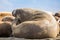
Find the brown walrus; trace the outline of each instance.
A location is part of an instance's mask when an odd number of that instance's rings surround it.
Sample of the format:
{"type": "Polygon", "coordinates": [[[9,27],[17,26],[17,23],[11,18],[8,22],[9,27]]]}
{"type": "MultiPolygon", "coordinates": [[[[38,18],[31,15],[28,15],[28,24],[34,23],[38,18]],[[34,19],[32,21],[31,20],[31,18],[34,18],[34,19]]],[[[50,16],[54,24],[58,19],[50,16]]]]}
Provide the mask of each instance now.
{"type": "Polygon", "coordinates": [[[42,11],[42,10],[27,9],[29,8],[17,9],[12,11],[12,14],[14,16],[17,18],[15,20],[18,20],[14,22],[12,26],[13,34],[15,37],[20,37],[20,38],[48,38],[48,37],[55,38],[57,36],[57,34],[59,34],[59,27],[54,17],[52,16],[52,14],[50,14],[50,12],[47,12],[47,11],[42,11]],[[18,23],[18,25],[15,24],[18,23]],[[19,19],[20,21],[18,21],[19,19]],[[19,23],[18,22],[19,22],[19,23]]]}
{"type": "Polygon", "coordinates": [[[3,17],[8,16],[12,16],[11,12],[0,12],[0,19],[1,21],[3,17]]]}
{"type": "Polygon", "coordinates": [[[12,33],[12,29],[10,24],[5,22],[0,21],[0,37],[10,37],[12,33]]]}
{"type": "Polygon", "coordinates": [[[4,17],[3,17],[1,21],[5,22],[9,22],[11,25],[12,23],[15,18],[16,17],[10,16],[6,16],[4,17]]]}

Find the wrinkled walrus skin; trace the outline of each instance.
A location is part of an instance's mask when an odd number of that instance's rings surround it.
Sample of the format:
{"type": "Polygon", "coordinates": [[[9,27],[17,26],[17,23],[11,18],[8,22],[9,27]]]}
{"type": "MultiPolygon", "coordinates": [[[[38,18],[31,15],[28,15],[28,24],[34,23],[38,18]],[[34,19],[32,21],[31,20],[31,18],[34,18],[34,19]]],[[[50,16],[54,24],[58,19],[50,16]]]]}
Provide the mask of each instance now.
{"type": "Polygon", "coordinates": [[[19,21],[15,21],[12,26],[13,34],[15,37],[24,38],[48,38],[49,37],[54,38],[58,35],[56,34],[59,34],[59,27],[55,19],[50,13],[50,12],[41,11],[41,10],[28,9],[26,8],[27,9],[24,8],[22,9],[17,9],[12,11],[12,15],[15,16],[16,20],[20,20],[20,21],[20,23],[17,22],[19,22],[19,21]],[[15,24],[17,23],[19,24],[18,25],[15,24]]]}

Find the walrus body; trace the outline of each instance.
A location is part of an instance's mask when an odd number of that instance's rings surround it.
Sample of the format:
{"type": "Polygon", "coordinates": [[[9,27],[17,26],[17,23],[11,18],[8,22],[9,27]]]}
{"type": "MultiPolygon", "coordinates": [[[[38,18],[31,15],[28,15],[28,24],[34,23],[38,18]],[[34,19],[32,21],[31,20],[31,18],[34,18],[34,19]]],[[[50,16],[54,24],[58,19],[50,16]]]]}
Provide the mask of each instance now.
{"type": "Polygon", "coordinates": [[[34,9],[25,9],[24,7],[23,9],[16,9],[16,10],[13,10],[12,15],[15,16],[17,21],[15,21],[15,23],[13,23],[13,25],[12,25],[13,34],[15,37],[20,37],[20,38],[47,38],[47,37],[50,37],[53,38],[57,36],[57,34],[59,34],[59,26],[57,25],[57,23],[54,17],[51,14],[49,14],[49,12],[41,11],[41,10],[40,11],[39,10],[34,10],[34,9]],[[20,21],[18,21],[19,19],[20,21]],[[18,22],[19,22],[19,23],[18,22]],[[18,23],[18,24],[17,23],[18,23]],[[16,25],[17,24],[17,25],[16,25]]]}
{"type": "Polygon", "coordinates": [[[0,22],[0,37],[10,37],[10,36],[12,33],[12,29],[10,24],[8,23],[0,22]]]}

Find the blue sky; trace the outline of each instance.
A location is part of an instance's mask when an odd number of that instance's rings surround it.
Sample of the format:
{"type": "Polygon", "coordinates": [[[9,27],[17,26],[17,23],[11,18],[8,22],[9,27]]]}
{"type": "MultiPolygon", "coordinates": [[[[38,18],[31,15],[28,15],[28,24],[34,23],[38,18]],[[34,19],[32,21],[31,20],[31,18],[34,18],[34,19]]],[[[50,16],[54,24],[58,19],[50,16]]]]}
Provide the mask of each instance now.
{"type": "Polygon", "coordinates": [[[10,11],[10,13],[13,9],[20,8],[31,8],[40,9],[48,11],[56,12],[60,10],[60,0],[0,0],[0,12],[3,11],[10,11]]]}

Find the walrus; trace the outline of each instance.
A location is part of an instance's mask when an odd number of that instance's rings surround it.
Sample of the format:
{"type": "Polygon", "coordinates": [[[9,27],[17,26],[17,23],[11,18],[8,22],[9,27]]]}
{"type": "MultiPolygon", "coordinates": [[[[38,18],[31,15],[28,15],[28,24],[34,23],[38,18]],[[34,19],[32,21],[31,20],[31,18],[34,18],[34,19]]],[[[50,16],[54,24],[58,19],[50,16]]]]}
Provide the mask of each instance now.
{"type": "Polygon", "coordinates": [[[60,33],[60,12],[57,12],[57,14],[56,12],[54,16],[56,20],[58,22],[59,28],[59,35],[60,33]]]}
{"type": "Polygon", "coordinates": [[[1,21],[3,17],[8,16],[12,16],[12,13],[10,12],[0,12],[0,19],[1,21]]]}
{"type": "Polygon", "coordinates": [[[23,38],[45,38],[49,37],[54,38],[58,35],[56,34],[59,34],[59,27],[55,19],[51,14],[50,12],[39,10],[32,9],[24,8],[20,8],[22,9],[17,9],[12,11],[12,15],[15,17],[15,21],[12,26],[12,30],[13,30],[12,34],[16,37],[23,38]],[[18,22],[18,20],[19,20],[19,21],[18,22]],[[18,23],[18,24],[17,25],[17,23],[18,23]]]}
{"type": "Polygon", "coordinates": [[[6,22],[10,22],[11,25],[12,23],[15,18],[16,17],[10,16],[6,16],[4,17],[3,17],[1,21],[6,22]]]}
{"type": "Polygon", "coordinates": [[[5,22],[0,21],[0,37],[10,37],[12,33],[12,29],[10,24],[5,22]]]}

